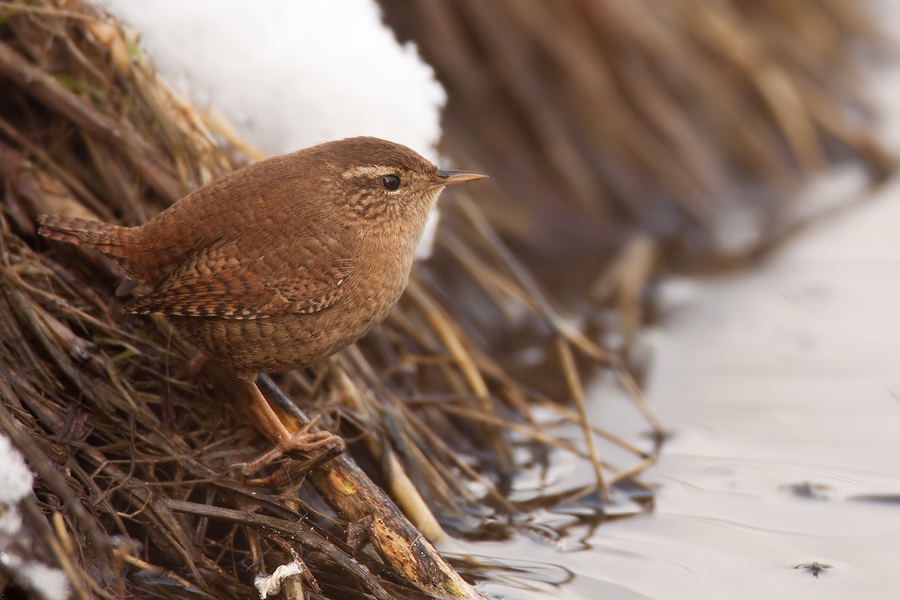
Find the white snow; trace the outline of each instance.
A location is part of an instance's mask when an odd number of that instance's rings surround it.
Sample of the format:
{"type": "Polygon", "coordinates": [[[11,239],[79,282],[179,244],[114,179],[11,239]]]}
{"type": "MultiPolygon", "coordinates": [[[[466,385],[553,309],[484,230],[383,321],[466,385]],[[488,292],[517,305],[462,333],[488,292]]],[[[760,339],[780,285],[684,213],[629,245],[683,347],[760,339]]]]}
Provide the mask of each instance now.
{"type": "Polygon", "coordinates": [[[440,136],[439,114],[446,98],[442,87],[434,79],[432,69],[420,59],[413,45],[400,46],[382,21],[375,0],[331,0],[325,3],[308,0],[267,0],[255,3],[219,0],[103,0],[99,3],[116,16],[142,33],[141,39],[159,73],[198,105],[219,108],[235,124],[239,132],[269,155],[282,154],[329,140],[361,135],[375,136],[406,145],[435,161],[434,146],[440,136]]]}
{"type": "Polygon", "coordinates": [[[8,437],[0,433],[0,504],[7,506],[13,506],[32,491],[33,477],[18,450],[14,448],[8,437]]]}
{"type": "Polygon", "coordinates": [[[33,476],[19,452],[5,435],[0,434],[0,563],[20,581],[41,594],[49,600],[67,600],[70,595],[69,583],[64,573],[60,570],[36,561],[26,561],[12,552],[23,525],[17,504],[32,492],[33,476]]]}

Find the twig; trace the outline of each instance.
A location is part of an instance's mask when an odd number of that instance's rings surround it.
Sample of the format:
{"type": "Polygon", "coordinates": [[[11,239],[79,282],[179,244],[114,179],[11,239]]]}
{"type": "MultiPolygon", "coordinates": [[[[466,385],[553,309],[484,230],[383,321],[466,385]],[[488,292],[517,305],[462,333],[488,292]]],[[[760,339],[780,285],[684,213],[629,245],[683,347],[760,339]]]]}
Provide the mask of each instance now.
{"type": "Polygon", "coordinates": [[[562,336],[558,336],[556,340],[559,354],[568,385],[578,411],[582,427],[597,481],[598,489],[604,504],[610,504],[609,492],[603,477],[601,463],[587,416],[585,402],[577,369],[568,342],[562,336]]]}
{"type": "Polygon", "coordinates": [[[380,600],[392,600],[392,596],[388,594],[368,569],[309,528],[286,520],[224,508],[170,499],[165,501],[167,507],[176,512],[223,520],[248,526],[264,531],[282,535],[322,552],[337,563],[340,567],[363,583],[372,594],[380,600]]]}

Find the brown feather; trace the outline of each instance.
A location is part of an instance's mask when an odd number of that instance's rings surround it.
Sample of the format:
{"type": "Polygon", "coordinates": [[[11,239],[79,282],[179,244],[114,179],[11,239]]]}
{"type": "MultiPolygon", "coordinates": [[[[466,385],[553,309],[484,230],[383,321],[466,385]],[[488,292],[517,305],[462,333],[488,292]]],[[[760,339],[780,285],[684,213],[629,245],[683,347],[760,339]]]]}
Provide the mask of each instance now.
{"type": "Polygon", "coordinates": [[[321,145],[247,166],[192,193],[141,227],[129,228],[50,215],[41,216],[42,236],[99,249],[121,263],[131,281],[119,287],[124,292],[132,291],[138,296],[124,307],[127,312],[161,314],[207,354],[225,361],[244,377],[260,370],[287,370],[315,362],[354,342],[385,318],[407,284],[415,249],[442,185],[475,178],[471,173],[455,180],[406,147],[373,138],[352,138],[321,145]],[[383,176],[399,177],[400,186],[395,189],[384,183],[383,176]]]}

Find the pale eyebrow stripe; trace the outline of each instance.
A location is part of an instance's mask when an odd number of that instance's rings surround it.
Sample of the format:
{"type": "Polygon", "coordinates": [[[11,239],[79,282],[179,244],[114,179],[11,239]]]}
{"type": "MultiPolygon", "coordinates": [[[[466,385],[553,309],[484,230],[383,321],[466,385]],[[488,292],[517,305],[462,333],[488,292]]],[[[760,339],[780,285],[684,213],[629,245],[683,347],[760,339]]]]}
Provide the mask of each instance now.
{"type": "Polygon", "coordinates": [[[357,166],[346,170],[340,175],[344,179],[348,179],[363,176],[378,176],[396,173],[396,169],[384,166],[357,166]]]}

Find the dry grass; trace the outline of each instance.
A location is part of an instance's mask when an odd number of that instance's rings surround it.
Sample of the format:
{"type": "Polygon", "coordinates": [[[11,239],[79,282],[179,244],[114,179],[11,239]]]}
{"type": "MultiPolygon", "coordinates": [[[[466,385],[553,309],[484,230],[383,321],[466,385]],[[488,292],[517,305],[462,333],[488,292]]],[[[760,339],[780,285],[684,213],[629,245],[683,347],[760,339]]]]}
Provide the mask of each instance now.
{"type": "MultiPolygon", "coordinates": [[[[305,477],[315,464],[285,457],[260,479],[243,479],[231,467],[268,445],[227,402],[223,391],[186,368],[193,352],[160,321],[121,314],[114,292],[120,273],[114,264],[93,253],[45,243],[35,235],[35,216],[45,212],[83,215],[131,225],[141,223],[186,193],[246,162],[216,122],[200,114],[157,78],[133,36],[88,5],[72,1],[0,4],[0,171],[4,191],[0,243],[0,424],[38,475],[34,496],[22,503],[29,536],[6,548],[63,568],[77,598],[124,596],[248,597],[253,574],[301,556],[311,570],[306,585],[333,598],[367,592],[378,597],[418,597],[419,593],[373,554],[347,545],[349,524],[324,503],[305,477]]],[[[621,480],[632,482],[653,460],[653,443],[641,450],[584,420],[584,379],[602,372],[614,373],[645,411],[639,390],[618,355],[608,353],[551,308],[527,273],[474,206],[458,195],[440,240],[446,258],[415,274],[406,296],[387,322],[361,343],[320,366],[279,377],[279,386],[296,402],[350,442],[349,452],[431,538],[440,541],[443,526],[456,535],[505,537],[513,526],[484,528],[534,507],[540,494],[523,503],[509,499],[518,467],[524,459],[546,467],[554,452],[570,453],[593,465],[598,486],[562,491],[546,502],[584,496],[596,488],[604,499],[621,480]],[[545,432],[548,409],[556,421],[574,423],[591,443],[556,438],[545,432]],[[526,367],[510,358],[524,343],[536,351],[526,367]],[[486,340],[501,334],[521,337],[506,347],[492,347],[486,340]],[[489,336],[479,330],[477,312],[495,320],[489,336]],[[616,461],[602,462],[607,447],[618,449],[616,461]],[[446,278],[439,272],[453,261],[446,278]]],[[[22,585],[21,574],[3,567],[0,571],[22,585]]],[[[652,418],[647,429],[660,433],[652,418]]]]}
{"type": "MultiPolygon", "coordinates": [[[[435,258],[415,270],[408,292],[383,326],[321,366],[280,376],[276,383],[291,401],[348,441],[348,452],[430,538],[439,542],[444,535],[502,538],[530,525],[528,510],[567,501],[607,507],[653,463],[663,431],[641,396],[639,358],[632,345],[644,314],[642,294],[666,247],[708,257],[720,251],[711,240],[723,193],[752,180],[769,192],[741,197],[776,223],[779,194],[847,148],[881,172],[894,164],[843,107],[856,106],[850,42],[872,32],[853,0],[619,2],[612,0],[383,2],[400,35],[415,38],[450,90],[445,150],[462,165],[491,173],[490,201],[477,203],[449,189],[435,258]],[[639,446],[585,419],[585,387],[605,376],[628,395],[651,436],[639,446]],[[591,470],[594,482],[580,489],[516,490],[516,477],[526,464],[543,476],[557,453],[569,453],[591,470]],[[592,305],[579,296],[545,295],[520,260],[540,256],[570,286],[591,291],[592,305]],[[564,268],[590,255],[590,278],[564,268]],[[619,338],[613,352],[593,340],[619,338]],[[550,433],[558,423],[570,424],[564,437],[550,433]]],[[[0,550],[38,558],[65,571],[76,597],[250,597],[253,574],[300,557],[309,568],[306,589],[332,597],[422,597],[375,554],[347,543],[352,527],[310,484],[320,463],[286,456],[257,479],[242,478],[232,467],[269,445],[232,407],[222,386],[187,369],[193,353],[162,321],[123,315],[114,293],[120,274],[116,266],[96,254],[45,243],[36,236],[34,218],[44,211],[87,216],[132,225],[143,222],[188,192],[258,156],[218,120],[199,113],[158,79],[133,34],[79,0],[36,0],[27,4],[0,2],[0,182],[3,186],[0,256],[0,425],[38,474],[34,495],[20,506],[29,536],[0,541],[0,550]]],[[[0,565],[0,589],[22,578],[12,568],[0,565]]]]}

